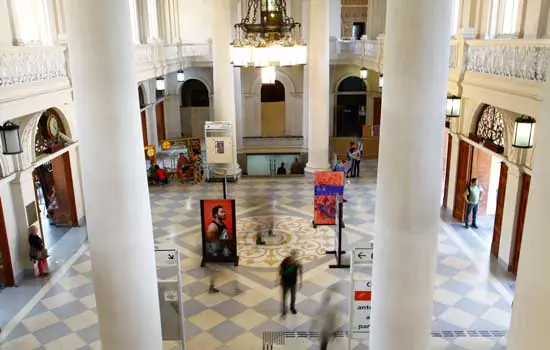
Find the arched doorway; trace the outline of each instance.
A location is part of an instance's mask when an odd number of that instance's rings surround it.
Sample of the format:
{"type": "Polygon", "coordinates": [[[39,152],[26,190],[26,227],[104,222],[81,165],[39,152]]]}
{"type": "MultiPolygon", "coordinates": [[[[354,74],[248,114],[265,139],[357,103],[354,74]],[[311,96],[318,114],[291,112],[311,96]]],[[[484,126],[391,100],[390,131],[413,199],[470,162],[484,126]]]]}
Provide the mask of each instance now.
{"type": "Polygon", "coordinates": [[[361,78],[354,76],[350,76],[341,81],[337,88],[336,97],[336,104],[334,128],[334,135],[338,137],[363,137],[363,127],[366,122],[366,84],[361,78]]]}
{"type": "Polygon", "coordinates": [[[276,80],[274,84],[263,84],[261,88],[261,123],[262,137],[270,137],[285,136],[286,132],[285,126],[286,122],[285,87],[280,81],[276,80]]]}
{"type": "Polygon", "coordinates": [[[142,131],[143,141],[144,146],[148,145],[148,136],[146,113],[145,109],[146,107],[145,95],[144,93],[143,86],[140,85],[138,88],[139,101],[142,131]]]}
{"type": "Polygon", "coordinates": [[[204,137],[204,123],[210,120],[210,95],[207,87],[204,83],[197,79],[188,79],[182,85],[180,95],[181,99],[180,110],[182,137],[204,137]]]}
{"type": "MultiPolygon", "coordinates": [[[[69,151],[64,153],[36,167],[33,172],[36,206],[38,210],[38,220],[44,240],[46,245],[50,247],[63,237],[70,227],[78,225],[75,197],[69,151]]],[[[35,150],[36,160],[40,163],[40,159],[60,151],[71,141],[68,135],[67,125],[61,115],[54,109],[49,109],[41,115],[37,127],[35,137],[35,150]]]]}

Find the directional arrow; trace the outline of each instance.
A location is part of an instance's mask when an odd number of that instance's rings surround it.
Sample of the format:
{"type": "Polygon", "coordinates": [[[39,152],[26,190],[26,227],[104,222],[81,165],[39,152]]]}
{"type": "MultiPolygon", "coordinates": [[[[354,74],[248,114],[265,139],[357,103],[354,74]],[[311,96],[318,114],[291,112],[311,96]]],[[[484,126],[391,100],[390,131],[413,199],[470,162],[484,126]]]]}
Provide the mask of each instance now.
{"type": "Polygon", "coordinates": [[[359,252],[358,255],[359,258],[362,259],[366,256],[363,252],[359,252]]]}

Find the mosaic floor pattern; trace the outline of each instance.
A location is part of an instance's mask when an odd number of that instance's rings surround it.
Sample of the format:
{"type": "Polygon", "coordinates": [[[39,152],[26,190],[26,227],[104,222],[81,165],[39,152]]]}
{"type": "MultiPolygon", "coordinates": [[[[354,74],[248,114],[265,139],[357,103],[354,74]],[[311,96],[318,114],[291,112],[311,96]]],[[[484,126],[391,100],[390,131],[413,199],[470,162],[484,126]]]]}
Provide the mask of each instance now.
{"type": "MultiPolygon", "coordinates": [[[[305,262],[304,284],[297,297],[298,314],[280,318],[280,292],[274,285],[277,264],[287,251],[280,247],[254,251],[248,233],[273,224],[280,240],[294,242],[287,234],[302,230],[303,238],[312,233],[306,224],[311,220],[312,200],[312,184],[310,179],[280,178],[276,179],[245,179],[229,186],[229,198],[236,198],[238,223],[245,231],[240,253],[251,262],[235,267],[227,265],[199,267],[201,251],[199,199],[219,198],[222,192],[221,185],[209,184],[193,186],[176,184],[160,188],[152,188],[150,193],[156,245],[160,247],[177,247],[181,253],[186,341],[188,350],[232,349],[236,350],[281,349],[297,350],[315,348],[317,341],[310,333],[321,305],[321,296],[328,287],[338,287],[334,300],[338,309],[337,325],[342,332],[347,330],[348,312],[349,270],[328,270],[327,265],[335,259],[320,253],[333,245],[333,232],[322,232],[316,243],[295,241],[302,250],[305,262]],[[221,293],[209,295],[208,286],[212,272],[216,274],[216,284],[221,293]],[[273,342],[273,334],[279,334],[280,342],[273,342]]],[[[510,317],[511,292],[489,269],[486,248],[470,246],[461,232],[442,222],[439,244],[436,287],[434,296],[433,349],[506,349],[502,332],[507,330],[510,317]]],[[[83,247],[51,276],[50,280],[4,328],[0,336],[1,350],[36,350],[100,349],[91,267],[87,246],[83,247]]],[[[374,211],[376,163],[366,162],[362,178],[353,180],[346,188],[347,205],[345,211],[344,247],[348,249],[372,239],[374,211]]],[[[347,340],[340,336],[329,349],[345,348],[347,340]]],[[[366,349],[365,344],[354,344],[354,349],[366,349]]]]}

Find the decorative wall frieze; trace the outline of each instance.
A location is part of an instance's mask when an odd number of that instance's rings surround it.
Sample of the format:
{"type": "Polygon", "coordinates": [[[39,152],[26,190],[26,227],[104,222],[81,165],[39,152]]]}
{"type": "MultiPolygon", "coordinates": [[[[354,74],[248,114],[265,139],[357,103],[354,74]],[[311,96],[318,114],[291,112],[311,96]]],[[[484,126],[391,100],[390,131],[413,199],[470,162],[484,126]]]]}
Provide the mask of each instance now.
{"type": "Polygon", "coordinates": [[[547,78],[546,72],[550,58],[550,40],[519,40],[478,40],[466,42],[467,46],[467,52],[466,71],[486,74],[508,78],[526,80],[540,82],[545,82],[547,78]]]}
{"type": "Polygon", "coordinates": [[[0,48],[0,87],[10,87],[22,84],[26,84],[39,81],[43,81],[67,77],[66,54],[65,56],[66,47],[62,46],[36,47],[32,46],[12,46],[0,48]]]}

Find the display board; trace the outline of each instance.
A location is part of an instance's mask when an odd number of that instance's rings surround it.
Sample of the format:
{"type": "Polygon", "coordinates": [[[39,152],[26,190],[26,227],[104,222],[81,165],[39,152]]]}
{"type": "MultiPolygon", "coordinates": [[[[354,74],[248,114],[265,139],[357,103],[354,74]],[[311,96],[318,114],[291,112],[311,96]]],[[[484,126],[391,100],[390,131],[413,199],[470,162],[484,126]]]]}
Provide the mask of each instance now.
{"type": "Polygon", "coordinates": [[[223,164],[232,163],[234,158],[233,149],[233,142],[231,137],[217,136],[210,136],[206,138],[206,159],[207,163],[212,164],[223,164]]]}
{"type": "Polygon", "coordinates": [[[362,340],[369,339],[371,323],[372,297],[372,288],[373,282],[371,278],[367,276],[365,269],[372,270],[374,246],[371,242],[365,246],[360,248],[354,248],[351,257],[351,275],[350,294],[349,325],[350,333],[348,339],[351,350],[351,339],[358,339],[362,340]]]}
{"type": "Polygon", "coordinates": [[[164,349],[177,350],[185,350],[185,345],[184,328],[183,299],[181,293],[182,287],[179,261],[180,259],[178,251],[174,249],[155,249],[157,272],[157,276],[158,294],[160,310],[162,334],[164,349]]]}
{"type": "Polygon", "coordinates": [[[212,200],[201,200],[202,245],[203,255],[201,266],[203,266],[207,263],[211,262],[224,263],[234,263],[236,267],[238,265],[235,210],[235,201],[224,199],[214,199],[212,200]]]}
{"type": "Polygon", "coordinates": [[[332,225],[336,224],[337,206],[336,194],[343,198],[344,190],[344,179],[345,177],[343,172],[317,172],[314,176],[314,214],[313,225],[332,225]]]}

